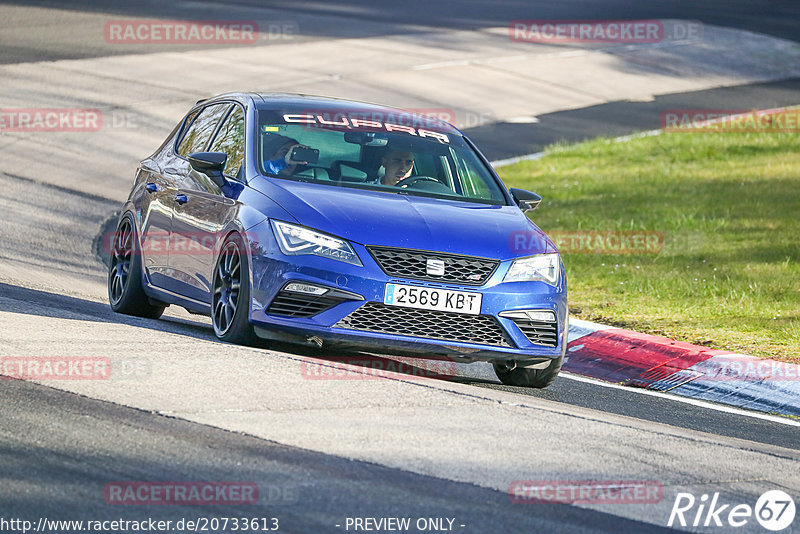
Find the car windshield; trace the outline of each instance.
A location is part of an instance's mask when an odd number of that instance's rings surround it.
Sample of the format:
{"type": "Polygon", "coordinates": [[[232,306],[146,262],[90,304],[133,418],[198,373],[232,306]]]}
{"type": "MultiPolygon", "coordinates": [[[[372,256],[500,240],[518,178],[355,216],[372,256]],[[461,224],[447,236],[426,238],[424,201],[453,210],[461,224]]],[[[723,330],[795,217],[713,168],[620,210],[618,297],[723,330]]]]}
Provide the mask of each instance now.
{"type": "Polygon", "coordinates": [[[432,120],[424,118],[402,121],[395,117],[393,122],[355,114],[289,113],[262,109],[259,115],[258,159],[263,174],[281,178],[344,187],[377,190],[401,194],[446,198],[487,204],[504,205],[507,201],[499,183],[460,135],[436,128],[432,120]]]}

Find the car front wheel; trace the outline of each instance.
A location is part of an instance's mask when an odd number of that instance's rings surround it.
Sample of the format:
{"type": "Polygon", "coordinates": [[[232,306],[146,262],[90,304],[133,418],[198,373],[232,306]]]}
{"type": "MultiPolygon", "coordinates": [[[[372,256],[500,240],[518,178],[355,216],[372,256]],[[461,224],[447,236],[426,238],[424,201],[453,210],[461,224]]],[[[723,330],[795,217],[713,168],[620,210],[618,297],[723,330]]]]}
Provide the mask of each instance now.
{"type": "Polygon", "coordinates": [[[250,304],[249,287],[249,274],[247,260],[241,240],[237,235],[232,235],[224,243],[214,271],[212,289],[212,322],[216,336],[221,340],[237,344],[250,345],[256,344],[257,338],[249,321],[248,309],[250,304]]]}
{"type": "Polygon", "coordinates": [[[493,363],[495,373],[501,382],[505,385],[536,388],[544,388],[550,385],[558,375],[563,364],[564,354],[550,361],[550,365],[543,369],[539,369],[522,367],[516,367],[509,370],[507,366],[501,363],[493,363]]]}
{"type": "Polygon", "coordinates": [[[494,362],[493,366],[498,379],[505,385],[536,388],[544,388],[550,385],[557,377],[562,367],[565,357],[567,345],[567,337],[569,329],[568,316],[563,334],[564,338],[560,356],[551,360],[549,365],[543,369],[520,367],[510,367],[503,362],[494,362]]]}

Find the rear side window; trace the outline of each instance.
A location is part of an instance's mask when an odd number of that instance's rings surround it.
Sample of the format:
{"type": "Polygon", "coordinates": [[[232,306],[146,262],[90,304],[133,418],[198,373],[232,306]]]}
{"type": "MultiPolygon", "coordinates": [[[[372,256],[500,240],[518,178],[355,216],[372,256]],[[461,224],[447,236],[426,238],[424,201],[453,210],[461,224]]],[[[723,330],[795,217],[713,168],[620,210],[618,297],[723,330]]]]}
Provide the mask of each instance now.
{"type": "Polygon", "coordinates": [[[180,132],[178,136],[181,142],[185,137],[187,132],[193,123],[199,113],[202,110],[200,109],[193,111],[187,115],[181,126],[180,132]]]}
{"type": "Polygon", "coordinates": [[[244,155],[245,133],[245,119],[243,110],[239,106],[235,106],[233,110],[220,129],[209,151],[214,152],[225,152],[228,156],[226,166],[224,170],[224,174],[233,177],[237,176],[243,160],[244,155]]]}
{"type": "Polygon", "coordinates": [[[203,109],[188,129],[178,148],[178,154],[185,157],[190,153],[203,151],[211,137],[219,121],[230,108],[231,104],[226,103],[209,106],[203,109]]]}

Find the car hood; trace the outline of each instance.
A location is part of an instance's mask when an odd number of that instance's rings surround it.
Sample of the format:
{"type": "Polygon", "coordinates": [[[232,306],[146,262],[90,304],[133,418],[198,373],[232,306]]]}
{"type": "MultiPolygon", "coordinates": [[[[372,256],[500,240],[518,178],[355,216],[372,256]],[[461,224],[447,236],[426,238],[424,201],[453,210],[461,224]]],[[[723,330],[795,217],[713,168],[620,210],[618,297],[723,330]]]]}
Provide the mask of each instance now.
{"type": "Polygon", "coordinates": [[[497,206],[408,195],[397,194],[288,180],[261,178],[250,185],[276,202],[295,218],[298,223],[364,245],[378,245],[444,252],[502,259],[556,251],[554,243],[515,206],[497,206]]]}

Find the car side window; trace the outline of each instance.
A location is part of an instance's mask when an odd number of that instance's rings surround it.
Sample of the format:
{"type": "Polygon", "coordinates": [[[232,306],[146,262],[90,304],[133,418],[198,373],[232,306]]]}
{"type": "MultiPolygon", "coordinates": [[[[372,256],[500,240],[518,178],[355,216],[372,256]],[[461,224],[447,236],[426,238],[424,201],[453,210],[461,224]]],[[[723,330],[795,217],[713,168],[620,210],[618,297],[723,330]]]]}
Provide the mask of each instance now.
{"type": "Polygon", "coordinates": [[[457,164],[461,181],[461,186],[463,190],[463,195],[467,197],[478,198],[491,198],[491,193],[485,182],[481,179],[479,174],[474,165],[476,163],[460,157],[455,158],[457,164]]]}
{"type": "Polygon", "coordinates": [[[245,118],[243,110],[238,106],[234,106],[233,110],[221,127],[209,150],[211,152],[222,152],[228,155],[226,166],[224,170],[224,174],[230,177],[236,177],[242,164],[244,157],[245,133],[245,118]]]}
{"type": "Polygon", "coordinates": [[[184,157],[194,152],[202,152],[212,135],[221,117],[225,115],[230,108],[231,104],[227,103],[223,103],[209,106],[203,109],[188,129],[178,148],[178,154],[184,157]]]}

